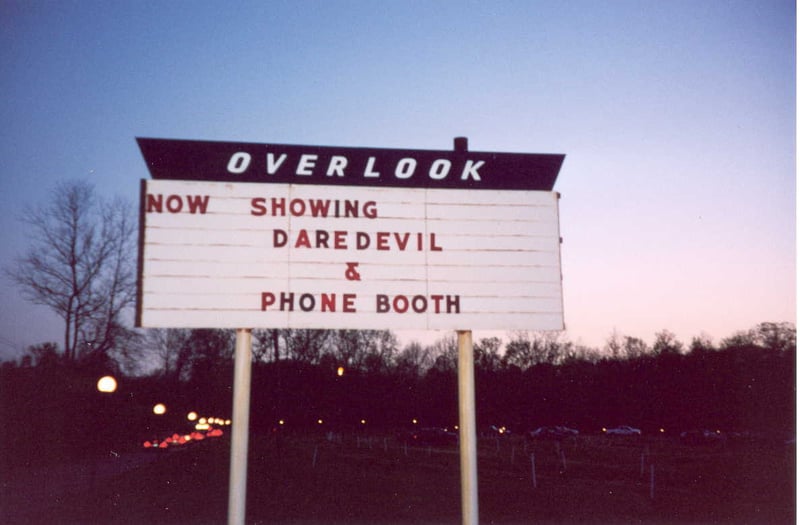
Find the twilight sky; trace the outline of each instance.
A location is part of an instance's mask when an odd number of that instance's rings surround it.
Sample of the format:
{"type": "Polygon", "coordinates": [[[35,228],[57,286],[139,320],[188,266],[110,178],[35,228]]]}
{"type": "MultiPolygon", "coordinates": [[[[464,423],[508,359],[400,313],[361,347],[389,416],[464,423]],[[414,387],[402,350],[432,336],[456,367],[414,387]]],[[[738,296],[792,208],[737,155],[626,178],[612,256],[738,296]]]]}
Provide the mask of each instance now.
{"type": "MultiPolygon", "coordinates": [[[[454,136],[467,136],[473,151],[567,154],[555,189],[560,192],[564,305],[568,338],[599,348],[613,331],[653,342],[655,332],[668,328],[685,343],[703,333],[716,341],[763,321],[796,321],[795,5],[794,1],[674,0],[448,2],[444,1],[64,2],[11,0],[0,3],[0,211],[0,266],[6,266],[26,249],[26,232],[19,219],[25,205],[45,204],[58,180],[89,179],[105,197],[121,195],[136,203],[140,179],[150,177],[134,140],[136,136],[207,140],[412,149],[451,149],[454,136]]],[[[28,344],[63,340],[60,320],[43,307],[27,304],[5,275],[0,276],[0,360],[19,355],[28,344]]],[[[444,333],[400,334],[402,340],[432,341],[444,333]]]]}

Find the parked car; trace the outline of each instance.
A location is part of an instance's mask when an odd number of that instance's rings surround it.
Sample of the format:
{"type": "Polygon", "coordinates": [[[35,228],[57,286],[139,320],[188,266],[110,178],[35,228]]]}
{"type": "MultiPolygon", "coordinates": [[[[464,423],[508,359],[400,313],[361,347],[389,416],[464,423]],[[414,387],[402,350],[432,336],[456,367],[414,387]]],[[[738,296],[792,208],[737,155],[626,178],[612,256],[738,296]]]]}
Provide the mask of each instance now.
{"type": "Polygon", "coordinates": [[[604,429],[604,433],[607,435],[618,436],[640,436],[642,433],[640,429],[626,425],[616,427],[612,428],[604,429]]]}
{"type": "Polygon", "coordinates": [[[407,441],[412,445],[429,446],[449,446],[458,444],[458,434],[447,430],[443,428],[432,427],[415,430],[409,433],[407,441]]]}
{"type": "Polygon", "coordinates": [[[556,440],[561,440],[579,435],[579,431],[565,426],[544,426],[536,429],[528,434],[529,438],[539,440],[543,439],[556,440]]]}
{"type": "Polygon", "coordinates": [[[705,429],[703,430],[695,430],[685,431],[680,434],[680,442],[689,445],[706,445],[722,443],[726,440],[726,436],[720,431],[713,431],[705,429]]]}
{"type": "Polygon", "coordinates": [[[511,431],[505,426],[490,425],[486,431],[481,434],[491,437],[506,437],[510,435],[511,431]]]}

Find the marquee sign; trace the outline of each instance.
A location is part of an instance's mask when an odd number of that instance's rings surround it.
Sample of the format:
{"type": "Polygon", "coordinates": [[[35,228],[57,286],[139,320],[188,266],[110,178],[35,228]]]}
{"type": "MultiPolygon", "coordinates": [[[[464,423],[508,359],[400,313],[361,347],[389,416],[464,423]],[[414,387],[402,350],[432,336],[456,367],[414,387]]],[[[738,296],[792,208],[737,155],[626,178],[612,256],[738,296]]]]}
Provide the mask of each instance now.
{"type": "Polygon", "coordinates": [[[563,329],[558,194],[551,190],[564,156],[416,150],[396,150],[137,139],[154,180],[141,181],[141,220],[137,325],[145,327],[383,329],[563,329]]]}

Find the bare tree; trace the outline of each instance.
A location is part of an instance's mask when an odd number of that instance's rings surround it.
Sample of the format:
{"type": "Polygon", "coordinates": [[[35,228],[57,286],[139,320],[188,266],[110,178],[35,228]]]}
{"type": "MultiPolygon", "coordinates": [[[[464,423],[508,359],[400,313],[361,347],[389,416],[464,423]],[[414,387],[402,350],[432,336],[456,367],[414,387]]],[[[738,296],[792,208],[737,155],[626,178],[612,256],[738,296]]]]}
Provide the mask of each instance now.
{"type": "Polygon", "coordinates": [[[161,375],[179,380],[188,380],[192,358],[191,349],[188,343],[191,331],[187,329],[148,329],[143,343],[146,347],[146,352],[159,367],[161,375]]]}
{"type": "Polygon", "coordinates": [[[573,343],[562,341],[562,332],[540,331],[515,331],[506,347],[504,361],[506,365],[512,365],[524,369],[542,363],[556,365],[568,356],[573,343]]]}
{"type": "Polygon", "coordinates": [[[46,206],[28,208],[23,219],[30,227],[31,247],[25,255],[16,259],[13,265],[5,270],[21,289],[24,296],[33,303],[49,307],[64,320],[64,358],[69,361],[75,360],[84,352],[108,353],[125,331],[119,315],[133,303],[135,295],[134,253],[133,249],[135,226],[130,205],[120,200],[105,202],[98,198],[92,185],[84,180],[59,183],[46,206]]]}
{"type": "Polygon", "coordinates": [[[303,362],[315,364],[319,362],[331,333],[329,330],[309,329],[282,329],[281,334],[285,344],[286,354],[288,358],[303,362]]]}
{"type": "Polygon", "coordinates": [[[667,330],[663,330],[656,333],[655,340],[653,347],[653,351],[656,355],[669,354],[677,355],[683,353],[683,345],[671,331],[667,330]]]}
{"type": "Polygon", "coordinates": [[[501,367],[502,359],[500,352],[502,342],[500,338],[495,337],[489,338],[481,338],[474,346],[474,362],[476,367],[485,371],[496,371],[501,367]]]}
{"type": "Polygon", "coordinates": [[[433,368],[439,371],[455,371],[458,367],[458,343],[456,333],[449,333],[436,340],[430,347],[433,358],[433,368]]]}
{"type": "Polygon", "coordinates": [[[425,373],[433,364],[434,359],[432,355],[432,349],[429,347],[424,347],[417,341],[410,341],[397,356],[395,367],[401,374],[414,377],[418,377],[425,373]]]}

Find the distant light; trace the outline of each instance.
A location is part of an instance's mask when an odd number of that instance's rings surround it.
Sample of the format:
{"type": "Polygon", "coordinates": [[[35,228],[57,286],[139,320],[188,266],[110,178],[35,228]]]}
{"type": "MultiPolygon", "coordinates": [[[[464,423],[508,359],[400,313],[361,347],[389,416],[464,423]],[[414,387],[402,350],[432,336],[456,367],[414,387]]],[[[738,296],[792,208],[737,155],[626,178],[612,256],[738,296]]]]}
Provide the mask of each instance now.
{"type": "Polygon", "coordinates": [[[115,378],[111,376],[104,376],[99,379],[97,383],[97,391],[104,393],[112,393],[116,391],[117,387],[117,382],[115,378]]]}
{"type": "Polygon", "coordinates": [[[345,371],[344,367],[340,366],[337,370],[337,375],[341,377],[342,376],[344,375],[344,371],[345,371]]]}
{"type": "Polygon", "coordinates": [[[284,425],[285,423],[286,422],[282,419],[280,419],[278,423],[280,424],[278,425],[284,425]]]}
{"type": "Polygon", "coordinates": [[[321,425],[323,424],[323,420],[322,419],[318,419],[317,422],[317,423],[321,425]]]}
{"type": "Polygon", "coordinates": [[[361,419],[361,421],[360,421],[362,425],[365,425],[366,424],[366,420],[365,419],[361,419]]]}
{"type": "Polygon", "coordinates": [[[419,421],[415,418],[413,419],[412,420],[412,424],[417,424],[418,422],[419,421]]]}
{"type": "Polygon", "coordinates": [[[225,421],[225,425],[227,426],[231,425],[232,421],[230,419],[226,419],[225,421]]]}
{"type": "Polygon", "coordinates": [[[195,429],[199,431],[202,430],[207,430],[211,427],[206,423],[198,423],[195,425],[195,429]]]}
{"type": "Polygon", "coordinates": [[[664,428],[660,428],[660,432],[663,433],[665,432],[665,429],[664,428]]]}
{"type": "Polygon", "coordinates": [[[207,418],[203,417],[201,417],[198,423],[204,425],[208,424],[208,422],[207,418]]]}
{"type": "Polygon", "coordinates": [[[162,415],[166,413],[166,407],[163,403],[159,403],[153,406],[153,413],[157,415],[162,415]]]}
{"type": "Polygon", "coordinates": [[[457,425],[455,425],[454,428],[454,430],[459,430],[459,426],[457,425]]]}
{"type": "Polygon", "coordinates": [[[190,421],[194,421],[198,419],[198,415],[196,412],[192,411],[187,414],[187,419],[190,421]]]}
{"type": "Polygon", "coordinates": [[[602,429],[602,432],[604,432],[604,434],[607,430],[604,426],[602,429]]]}

